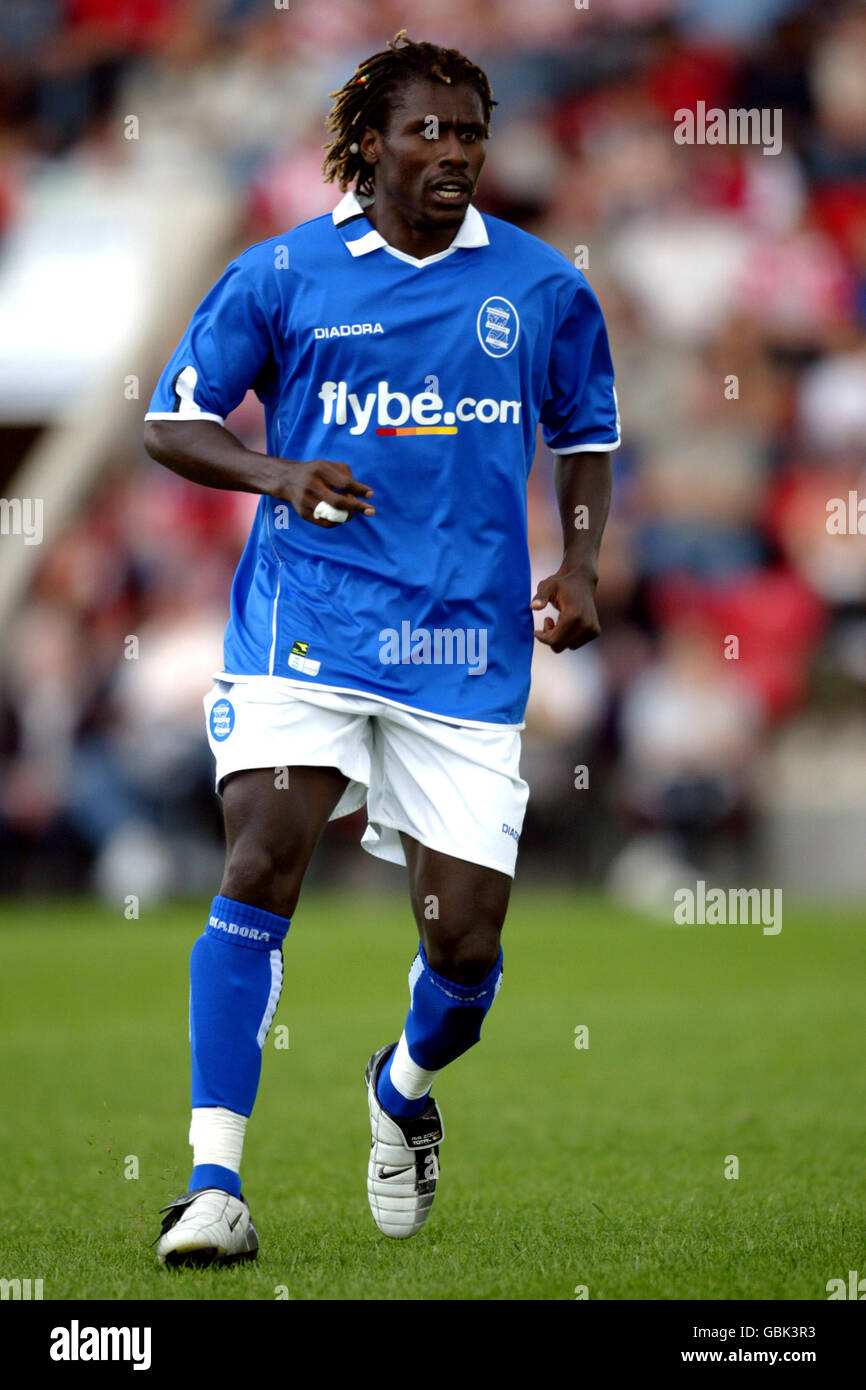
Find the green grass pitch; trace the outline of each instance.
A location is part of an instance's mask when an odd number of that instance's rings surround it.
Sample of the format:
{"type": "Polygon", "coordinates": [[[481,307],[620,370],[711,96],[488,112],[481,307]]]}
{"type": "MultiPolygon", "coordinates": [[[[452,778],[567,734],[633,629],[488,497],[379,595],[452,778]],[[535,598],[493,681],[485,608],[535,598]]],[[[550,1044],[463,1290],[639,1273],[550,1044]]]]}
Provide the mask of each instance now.
{"type": "Polygon", "coordinates": [[[286,985],[275,1023],[288,1029],[288,1049],[266,1043],[259,1102],[247,1138],[243,1183],[263,1245],[254,1265],[183,1273],[161,1270],[148,1243],[158,1233],[157,1208],[185,1188],[189,1172],[187,1076],[187,960],[206,905],[152,909],[135,922],[86,903],[3,904],[0,934],[3,1010],[0,1276],[42,1279],[45,1299],[571,1299],[582,1285],[591,1300],[826,1299],[827,1280],[866,1269],[863,1025],[864,928],[859,911],[786,910],[782,933],[765,937],[759,926],[674,927],[646,919],[596,897],[517,888],[506,925],[504,984],[478,1046],[441,1075],[436,1088],[446,1125],[439,1194],[425,1230],[405,1243],[380,1237],[369,1215],[364,1187],[369,1136],[362,1072],[370,1051],[399,1035],[407,1001],[406,975],[415,947],[408,902],[400,895],[367,898],[309,893],[302,897],[286,948],[286,985]],[[579,1025],[588,1027],[588,1049],[574,1047],[579,1025]],[[725,1177],[730,1155],[739,1161],[739,1178],[725,1177]]]}

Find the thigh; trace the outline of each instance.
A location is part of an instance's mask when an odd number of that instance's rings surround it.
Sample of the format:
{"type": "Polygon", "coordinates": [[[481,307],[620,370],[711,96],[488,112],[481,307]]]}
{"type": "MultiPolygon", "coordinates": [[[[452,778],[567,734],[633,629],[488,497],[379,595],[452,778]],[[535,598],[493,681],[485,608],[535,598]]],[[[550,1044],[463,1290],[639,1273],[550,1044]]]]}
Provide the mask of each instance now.
{"type": "Polygon", "coordinates": [[[229,774],[223,785],[223,802],[226,837],[226,860],[220,891],[221,895],[288,918],[293,915],[309,862],[319,838],[349,781],[337,768],[300,766],[280,770],[288,775],[285,785],[278,785],[273,770],[256,769],[229,774]]]}
{"type": "Polygon", "coordinates": [[[280,769],[251,769],[230,774],[223,782],[222,796],[227,855],[230,859],[244,841],[255,844],[278,866],[295,861],[299,855],[305,855],[305,866],[349,781],[337,768],[300,766],[280,769]]]}
{"type": "Polygon", "coordinates": [[[370,764],[369,716],[362,710],[333,699],[324,707],[297,694],[283,682],[267,678],[249,678],[230,683],[219,681],[205,700],[209,741],[215,757],[217,786],[223,799],[227,854],[220,894],[283,916],[292,916],[308,863],[327,821],[355,810],[365,800],[370,764]]]}

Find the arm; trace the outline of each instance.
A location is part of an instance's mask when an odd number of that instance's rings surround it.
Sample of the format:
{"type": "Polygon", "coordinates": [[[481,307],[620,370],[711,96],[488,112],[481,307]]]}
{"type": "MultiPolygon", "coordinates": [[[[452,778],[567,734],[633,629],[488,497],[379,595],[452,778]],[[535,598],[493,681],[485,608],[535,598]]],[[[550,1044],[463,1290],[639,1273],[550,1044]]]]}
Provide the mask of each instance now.
{"type": "Polygon", "coordinates": [[[563,530],[564,551],[562,563],[554,575],[540,582],[530,607],[537,612],[551,603],[560,611],[557,620],[546,616],[543,629],[535,632],[536,639],[558,652],[578,648],[597,637],[601,630],[595,604],[599,550],[610,504],[612,472],[610,454],[601,452],[579,452],[555,457],[555,484],[563,530]]]}
{"type": "Polygon", "coordinates": [[[209,487],[270,495],[291,505],[302,519],[327,529],[341,523],[313,518],[313,511],[320,500],[349,513],[349,521],[357,512],[370,517],[375,509],[367,503],[373,490],[354,478],[347,464],[323,460],[300,462],[257,453],[248,449],[224,426],[212,421],[179,419],[150,421],[145,424],[144,447],[152,458],[186,479],[209,487]]]}

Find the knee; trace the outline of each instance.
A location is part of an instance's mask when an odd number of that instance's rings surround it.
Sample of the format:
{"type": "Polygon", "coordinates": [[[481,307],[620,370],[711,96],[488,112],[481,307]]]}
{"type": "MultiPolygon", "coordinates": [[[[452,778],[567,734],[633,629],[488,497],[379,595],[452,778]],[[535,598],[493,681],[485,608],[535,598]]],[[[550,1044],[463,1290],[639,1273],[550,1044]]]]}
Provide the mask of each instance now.
{"type": "Polygon", "coordinates": [[[240,841],[228,852],[220,891],[221,895],[280,916],[291,917],[297,905],[303,876],[303,864],[300,859],[296,862],[262,844],[248,844],[240,841]]]}
{"type": "Polygon", "coordinates": [[[471,929],[446,933],[426,933],[427,938],[424,942],[428,963],[433,970],[444,978],[462,985],[480,984],[488,976],[498,960],[500,951],[500,927],[492,925],[474,924],[471,929]]]}

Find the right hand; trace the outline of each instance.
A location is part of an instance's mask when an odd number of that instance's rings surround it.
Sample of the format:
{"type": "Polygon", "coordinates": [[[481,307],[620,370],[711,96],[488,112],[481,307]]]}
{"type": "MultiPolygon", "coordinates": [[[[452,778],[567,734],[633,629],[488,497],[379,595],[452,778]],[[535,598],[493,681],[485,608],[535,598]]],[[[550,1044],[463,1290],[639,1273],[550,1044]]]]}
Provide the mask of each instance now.
{"type": "Polygon", "coordinates": [[[373,490],[353,477],[351,470],[347,464],[320,459],[307,462],[279,461],[282,465],[278,482],[271,495],[289,502],[300,517],[311,524],[328,529],[345,523],[316,518],[313,514],[318,503],[323,500],[334,507],[348,512],[348,522],[357,514],[372,516],[376,512],[367,500],[373,496],[373,490]]]}

